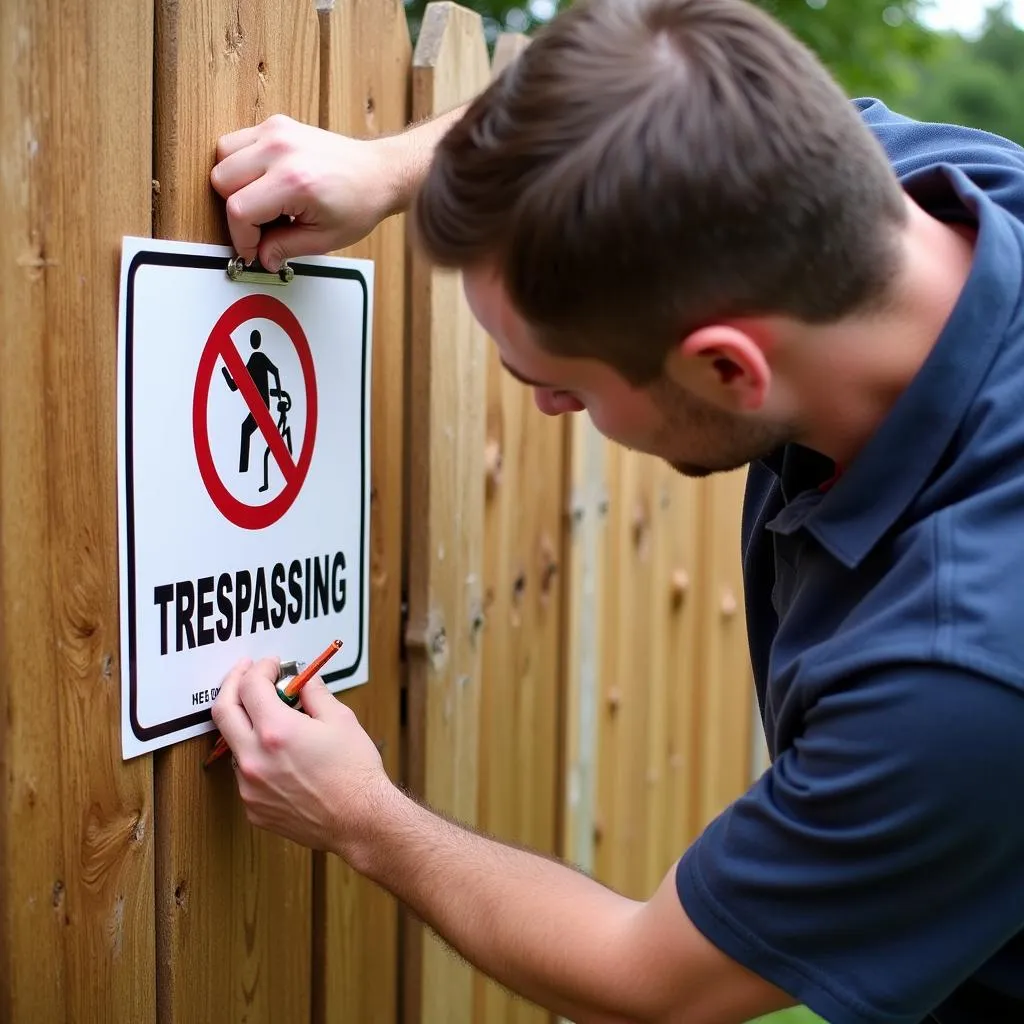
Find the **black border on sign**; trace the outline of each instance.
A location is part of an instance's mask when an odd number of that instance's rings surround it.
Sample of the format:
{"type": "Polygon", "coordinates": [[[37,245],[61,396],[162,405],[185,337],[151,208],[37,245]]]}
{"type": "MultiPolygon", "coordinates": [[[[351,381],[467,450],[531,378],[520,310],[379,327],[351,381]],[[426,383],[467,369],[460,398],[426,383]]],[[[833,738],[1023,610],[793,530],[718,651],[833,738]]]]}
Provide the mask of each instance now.
{"type": "MultiPolygon", "coordinates": [[[[133,465],[133,354],[135,274],[144,265],[166,266],[216,270],[227,275],[229,259],[224,257],[146,250],[141,250],[133,257],[129,267],[126,293],[125,406],[125,469],[128,599],[128,634],[129,718],[134,735],[142,742],[212,720],[210,708],[158,725],[144,728],[138,720],[135,566],[134,478],[133,465]]],[[[327,277],[358,281],[363,294],[362,341],[362,378],[360,420],[360,468],[359,619],[357,656],[352,666],[322,675],[325,683],[329,684],[354,675],[362,664],[363,656],[366,531],[367,527],[366,407],[368,386],[367,365],[368,288],[363,273],[355,269],[292,262],[296,276],[327,277]]]]}

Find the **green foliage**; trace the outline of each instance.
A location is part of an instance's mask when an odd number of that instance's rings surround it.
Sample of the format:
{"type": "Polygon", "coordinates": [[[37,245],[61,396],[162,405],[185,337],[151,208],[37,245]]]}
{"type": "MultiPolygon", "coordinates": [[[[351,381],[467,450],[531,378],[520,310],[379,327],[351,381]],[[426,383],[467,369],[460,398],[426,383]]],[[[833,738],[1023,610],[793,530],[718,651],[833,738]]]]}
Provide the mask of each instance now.
{"type": "Polygon", "coordinates": [[[798,1007],[788,1010],[782,1011],[776,1014],[760,1018],[756,1021],[750,1022],[750,1024],[825,1024],[820,1018],[804,1007],[798,1007]]]}
{"type": "Polygon", "coordinates": [[[1014,24],[1009,3],[1003,2],[989,9],[982,32],[976,40],[968,40],[952,34],[942,38],[931,60],[912,69],[912,86],[906,90],[899,104],[901,111],[921,119],[947,121],[984,129],[1024,144],[1024,105],[1020,102],[1024,92],[1024,31],[1014,24]]]}
{"type": "MultiPolygon", "coordinates": [[[[927,55],[933,37],[916,21],[922,0],[756,0],[759,4],[783,22],[815,51],[852,95],[888,95],[907,84],[907,60],[921,60],[927,55]]],[[[463,4],[482,14],[488,38],[492,43],[499,31],[530,32],[547,21],[558,10],[572,0],[460,0],[463,4]]],[[[405,0],[412,32],[415,37],[428,0],[405,0]]]]}
{"type": "Polygon", "coordinates": [[[934,37],[917,20],[922,5],[916,0],[832,0],[758,0],[759,4],[785,24],[818,55],[851,96],[871,95],[886,98],[903,91],[908,86],[908,64],[928,59],[935,42],[934,37]]]}

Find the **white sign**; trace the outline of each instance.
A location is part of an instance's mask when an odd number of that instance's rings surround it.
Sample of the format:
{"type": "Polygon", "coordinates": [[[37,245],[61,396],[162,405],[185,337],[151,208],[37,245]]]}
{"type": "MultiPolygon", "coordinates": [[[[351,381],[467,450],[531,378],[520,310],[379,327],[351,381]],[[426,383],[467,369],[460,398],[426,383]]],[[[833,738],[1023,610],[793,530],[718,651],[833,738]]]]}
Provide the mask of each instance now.
{"type": "Polygon", "coordinates": [[[370,441],[369,396],[372,338],[373,263],[362,260],[307,258],[289,261],[295,275],[287,285],[267,276],[256,284],[234,280],[227,273],[233,251],[224,247],[125,237],[122,255],[119,334],[118,433],[123,757],[132,757],[214,729],[209,711],[222,679],[238,658],[277,655],[284,661],[310,661],[336,637],[344,644],[321,674],[334,693],[367,680],[370,441]]]}

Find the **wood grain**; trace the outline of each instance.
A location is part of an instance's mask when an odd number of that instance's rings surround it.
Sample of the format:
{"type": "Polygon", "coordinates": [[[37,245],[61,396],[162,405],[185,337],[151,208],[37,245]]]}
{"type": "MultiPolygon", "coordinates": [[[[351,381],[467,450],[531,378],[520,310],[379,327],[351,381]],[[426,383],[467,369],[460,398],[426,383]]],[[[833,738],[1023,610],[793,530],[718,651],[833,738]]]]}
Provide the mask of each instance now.
{"type": "MultiPolygon", "coordinates": [[[[717,632],[700,633],[706,622],[707,573],[734,578],[740,567],[723,543],[717,562],[700,554],[711,541],[706,531],[709,514],[728,515],[728,506],[709,508],[704,497],[708,482],[686,480],[656,459],[610,447],[608,451],[609,516],[604,549],[604,572],[598,601],[601,612],[601,694],[596,716],[598,730],[595,811],[595,865],[597,878],[637,899],[649,896],[697,833],[707,745],[702,737],[709,723],[699,716],[708,699],[699,697],[702,688],[718,686],[717,677],[697,675],[705,663],[698,653],[718,640],[717,632]]],[[[740,742],[743,723],[715,718],[716,737],[740,742]]]]}
{"type": "MultiPolygon", "coordinates": [[[[417,253],[413,258],[410,404],[409,645],[409,784],[426,802],[468,824],[476,822],[478,803],[479,706],[482,681],[484,447],[486,339],[466,305],[458,275],[429,268],[417,253]]],[[[479,92],[489,81],[490,69],[480,16],[448,2],[428,6],[413,59],[413,116],[417,119],[446,112],[479,92]]],[[[473,1017],[473,984],[471,970],[409,919],[403,935],[406,964],[406,1021],[468,1023],[473,1017]]]]}
{"type": "MultiPolygon", "coordinates": [[[[550,854],[558,853],[558,803],[561,793],[559,764],[562,577],[565,557],[563,532],[565,435],[569,419],[545,417],[536,407],[531,389],[514,380],[502,367],[495,344],[487,344],[487,432],[485,453],[484,598],[487,626],[484,634],[480,729],[478,826],[496,838],[550,854]]],[[[528,1024],[549,1020],[551,1016],[479,974],[475,975],[475,1020],[498,1024],[528,1024]]],[[[501,34],[496,43],[491,74],[498,75],[528,44],[524,35],[501,34]]]]}
{"type": "MultiPolygon", "coordinates": [[[[367,686],[345,692],[342,696],[380,747],[389,776],[397,779],[400,769],[400,647],[404,466],[404,402],[406,315],[406,262],[405,217],[387,219],[368,238],[340,254],[375,261],[374,338],[371,421],[372,471],[371,483],[370,680],[367,686]]],[[[397,1009],[398,964],[397,905],[385,892],[357,875],[337,859],[315,854],[314,1022],[395,1021],[397,1009]]],[[[399,131],[408,123],[411,47],[402,0],[346,0],[320,12],[321,72],[320,127],[362,139],[399,131]]]]}
{"type": "Polygon", "coordinates": [[[704,496],[703,522],[704,588],[701,597],[700,694],[698,716],[700,727],[696,747],[699,769],[697,816],[700,829],[745,790],[750,782],[752,753],[750,699],[752,676],[745,626],[739,542],[745,470],[708,478],[704,496]]]}
{"type": "Polygon", "coordinates": [[[122,762],[120,748],[116,445],[116,354],[118,277],[121,236],[149,234],[152,43],[152,6],[139,0],[40,2],[0,3],[0,202],[5,238],[0,259],[0,717],[0,1020],[14,1021],[149,1020],[154,1011],[152,772],[148,758],[122,762]]]}
{"type": "MultiPolygon", "coordinates": [[[[248,826],[232,777],[224,763],[205,773],[200,764],[210,742],[205,738],[178,745],[156,755],[158,1018],[161,1022],[305,1020],[311,1015],[310,968],[312,920],[312,860],[309,851],[248,826]]],[[[276,111],[316,124],[319,110],[319,44],[316,14],[309,0],[263,3],[252,0],[206,0],[201,5],[159,0],[156,25],[156,177],[160,181],[154,232],[160,237],[227,243],[223,205],[208,183],[219,135],[259,122],[276,111]]]]}
{"type": "Polygon", "coordinates": [[[707,481],[692,481],[672,473],[673,478],[668,484],[668,506],[665,512],[667,540],[657,582],[661,615],[669,619],[665,640],[665,662],[667,677],[664,717],[667,724],[666,747],[666,779],[661,810],[665,824],[663,856],[663,868],[673,863],[696,837],[698,830],[695,794],[699,766],[696,742],[698,689],[699,685],[697,653],[700,647],[700,599],[701,573],[700,552],[703,546],[702,494],[707,481]]]}
{"type": "Polygon", "coordinates": [[[563,593],[564,650],[562,755],[560,759],[564,790],[560,829],[562,856],[587,873],[594,873],[597,832],[598,782],[598,708],[600,697],[601,669],[605,655],[602,603],[608,589],[604,578],[608,497],[607,471],[609,446],[586,416],[575,416],[569,427],[565,474],[572,484],[567,499],[567,526],[565,586],[563,593]]]}

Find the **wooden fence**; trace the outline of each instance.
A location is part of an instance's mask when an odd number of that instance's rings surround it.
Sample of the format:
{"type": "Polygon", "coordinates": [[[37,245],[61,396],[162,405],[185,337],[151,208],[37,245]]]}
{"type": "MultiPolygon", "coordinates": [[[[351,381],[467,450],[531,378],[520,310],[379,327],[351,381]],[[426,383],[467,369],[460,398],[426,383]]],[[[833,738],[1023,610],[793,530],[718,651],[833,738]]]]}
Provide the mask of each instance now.
{"type": "MultiPolygon", "coordinates": [[[[217,136],[279,112],[343,133],[375,137],[474,95],[527,41],[502,36],[490,60],[479,16],[448,2],[430,6],[413,54],[401,0],[6,0],[0,6],[0,347],[0,1021],[41,1022],[522,1022],[548,1019],[453,959],[386,895],[337,862],[248,827],[229,773],[200,770],[207,743],[193,741],[123,763],[120,753],[115,387],[119,253],[124,234],[227,243],[223,207],[207,183],[217,136]]],[[[499,837],[565,856],[631,896],[647,895],[704,823],[745,787],[755,766],[738,556],[740,474],[687,482],[656,461],[607,446],[585,419],[541,417],[529,392],[502,373],[493,348],[467,311],[456,276],[432,270],[409,251],[401,216],[346,253],[376,261],[372,426],[370,683],[344,694],[381,748],[389,772],[435,806],[499,837]]]]}

